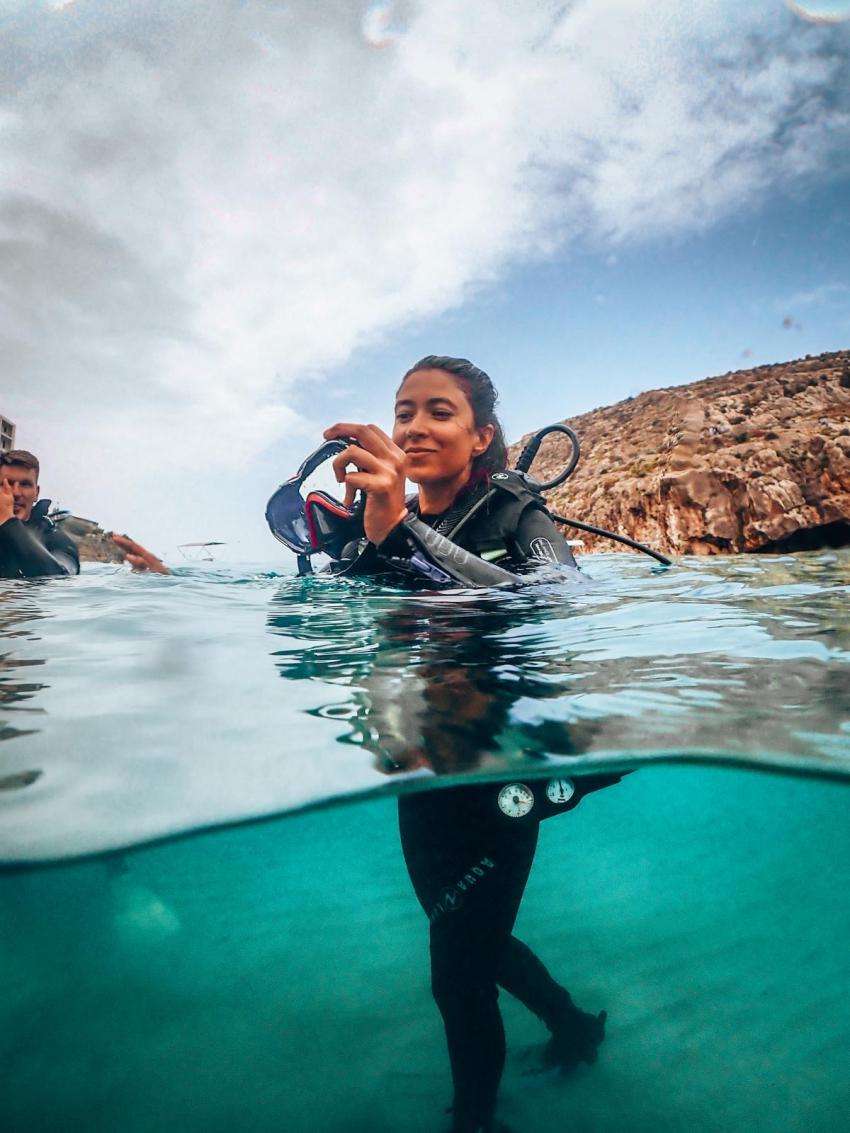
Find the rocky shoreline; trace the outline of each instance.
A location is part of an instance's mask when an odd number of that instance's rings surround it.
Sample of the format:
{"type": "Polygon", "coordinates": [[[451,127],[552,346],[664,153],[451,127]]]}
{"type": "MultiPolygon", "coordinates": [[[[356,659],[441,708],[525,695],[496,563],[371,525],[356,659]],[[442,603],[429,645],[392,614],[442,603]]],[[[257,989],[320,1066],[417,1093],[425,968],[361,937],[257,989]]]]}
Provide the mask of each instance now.
{"type": "MultiPolygon", "coordinates": [[[[685,385],[651,391],[565,421],[581,438],[582,458],[571,480],[547,495],[552,511],[621,533],[667,553],[704,555],[743,552],[781,552],[850,544],[850,350],[724,374],[685,385]]],[[[569,441],[563,435],[546,438],[532,471],[540,481],[553,478],[569,458],[569,441]]],[[[581,532],[587,551],[624,549],[614,542],[581,532]]],[[[511,448],[512,465],[526,439],[511,448]]]]}
{"type": "Polygon", "coordinates": [[[126,552],[112,541],[112,532],[106,532],[94,521],[71,515],[69,512],[51,512],[50,517],[58,528],[75,542],[81,561],[120,563],[126,559],[126,552]]]}

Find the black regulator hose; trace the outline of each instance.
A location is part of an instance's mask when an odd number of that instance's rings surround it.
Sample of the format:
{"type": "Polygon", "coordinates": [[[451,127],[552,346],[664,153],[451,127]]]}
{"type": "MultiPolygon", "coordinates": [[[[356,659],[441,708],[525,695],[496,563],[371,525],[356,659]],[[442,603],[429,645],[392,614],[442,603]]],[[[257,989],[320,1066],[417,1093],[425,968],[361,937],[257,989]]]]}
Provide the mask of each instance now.
{"type": "Polygon", "coordinates": [[[663,565],[668,566],[673,565],[671,559],[628,537],[611,532],[577,520],[550,513],[552,519],[562,524],[590,533],[613,540],[649,555],[663,565]]]}
{"type": "Polygon", "coordinates": [[[560,423],[548,426],[533,435],[522,450],[515,467],[516,471],[527,474],[535,459],[543,439],[551,433],[557,432],[565,435],[570,439],[572,450],[571,458],[562,472],[552,480],[537,484],[540,491],[548,491],[566,481],[575,469],[580,458],[580,447],[579,440],[576,434],[569,426],[560,423]]]}
{"type": "MultiPolygon", "coordinates": [[[[552,480],[542,483],[536,482],[534,486],[540,492],[548,491],[566,481],[576,468],[580,457],[580,444],[576,433],[567,425],[559,423],[544,428],[533,435],[522,450],[515,467],[517,472],[527,475],[536,457],[543,439],[551,433],[557,432],[565,435],[570,439],[572,451],[570,460],[562,472],[552,480]]],[[[583,522],[554,514],[550,512],[551,518],[560,523],[602,537],[611,539],[648,555],[665,566],[672,566],[672,560],[644,545],[629,538],[583,522]]]]}

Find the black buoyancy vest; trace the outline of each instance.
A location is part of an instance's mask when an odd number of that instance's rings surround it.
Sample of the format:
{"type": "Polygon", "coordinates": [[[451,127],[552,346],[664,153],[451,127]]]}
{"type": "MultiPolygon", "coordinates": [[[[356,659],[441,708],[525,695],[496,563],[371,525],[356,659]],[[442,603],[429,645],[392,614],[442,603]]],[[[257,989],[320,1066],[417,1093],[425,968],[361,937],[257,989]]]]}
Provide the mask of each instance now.
{"type": "Polygon", "coordinates": [[[436,526],[447,538],[486,561],[498,562],[506,557],[517,559],[516,535],[522,515],[530,508],[547,512],[546,505],[539,491],[530,486],[523,474],[512,470],[492,473],[490,491],[472,503],[451,525],[443,529],[441,525],[436,526]]]}

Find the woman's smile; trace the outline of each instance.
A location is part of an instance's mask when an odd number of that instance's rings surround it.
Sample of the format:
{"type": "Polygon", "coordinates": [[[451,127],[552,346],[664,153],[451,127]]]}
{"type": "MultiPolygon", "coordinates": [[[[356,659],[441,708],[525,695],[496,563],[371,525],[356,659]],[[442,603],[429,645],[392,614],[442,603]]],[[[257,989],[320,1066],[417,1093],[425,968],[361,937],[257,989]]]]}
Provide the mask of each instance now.
{"type": "Polygon", "coordinates": [[[473,414],[467,397],[453,376],[440,369],[415,371],[404,380],[396,401],[393,441],[403,450],[407,459],[410,478],[421,485],[426,482],[454,482],[455,491],[466,481],[473,457],[488,446],[489,436],[484,440],[475,425],[473,414]]]}

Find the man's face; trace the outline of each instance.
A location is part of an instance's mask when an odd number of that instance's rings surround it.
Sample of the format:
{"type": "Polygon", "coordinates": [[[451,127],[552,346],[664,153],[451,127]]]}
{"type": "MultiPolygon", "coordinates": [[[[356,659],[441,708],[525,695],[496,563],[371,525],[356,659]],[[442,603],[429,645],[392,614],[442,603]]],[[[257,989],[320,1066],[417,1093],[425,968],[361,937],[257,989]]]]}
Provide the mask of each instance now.
{"type": "Polygon", "coordinates": [[[14,499],[13,509],[15,517],[25,523],[29,520],[33,507],[38,498],[39,492],[35,470],[19,464],[2,464],[0,468],[0,480],[6,480],[12,488],[14,499]]]}

